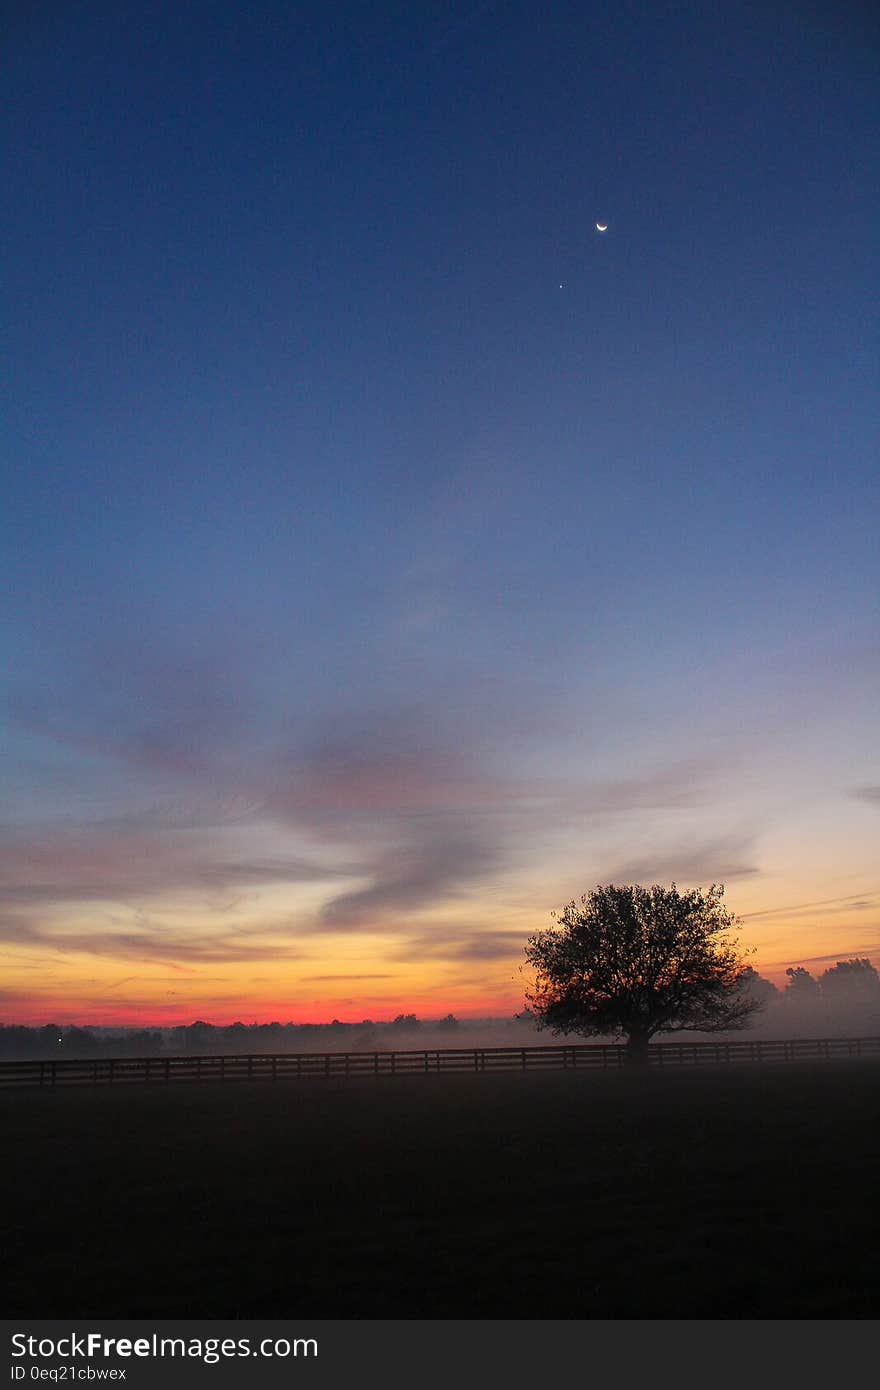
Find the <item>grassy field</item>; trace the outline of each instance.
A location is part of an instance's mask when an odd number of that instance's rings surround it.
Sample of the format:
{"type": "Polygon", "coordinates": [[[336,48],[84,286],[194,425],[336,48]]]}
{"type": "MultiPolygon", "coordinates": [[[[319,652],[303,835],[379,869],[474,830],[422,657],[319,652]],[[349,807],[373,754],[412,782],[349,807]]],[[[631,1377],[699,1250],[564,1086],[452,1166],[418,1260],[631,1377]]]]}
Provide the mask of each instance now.
{"type": "Polygon", "coordinates": [[[880,1204],[880,1065],[873,1061],[692,1072],[419,1077],[350,1082],[263,1083],[0,1094],[3,1133],[5,1316],[60,1317],[146,1317],[797,1318],[875,1317],[880,1309],[880,1204]]]}

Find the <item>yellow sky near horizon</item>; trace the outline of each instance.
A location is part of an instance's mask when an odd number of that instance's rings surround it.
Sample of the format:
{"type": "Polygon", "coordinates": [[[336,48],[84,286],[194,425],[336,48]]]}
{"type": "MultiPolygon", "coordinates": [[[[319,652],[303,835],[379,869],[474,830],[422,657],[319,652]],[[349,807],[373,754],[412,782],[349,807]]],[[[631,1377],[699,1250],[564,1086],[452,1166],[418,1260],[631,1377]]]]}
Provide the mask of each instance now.
{"type": "MultiPolygon", "coordinates": [[[[7,1023],[150,1024],[189,1023],[200,1017],[211,1022],[301,1022],[387,1020],[404,1011],[423,1018],[509,1016],[523,1008],[523,949],[528,934],[552,925],[550,910],[536,911],[520,893],[508,900],[498,891],[475,921],[475,899],[414,915],[406,934],[361,929],[324,935],[313,929],[291,936],[289,902],[286,937],[278,937],[286,894],[277,885],[268,889],[255,917],[253,901],[221,914],[179,900],[154,904],[150,918],[141,913],[138,932],[116,904],[81,904],[50,919],[42,939],[4,947],[4,980],[0,1020],[7,1023]],[[166,953],[161,949],[166,912],[173,924],[166,953]]],[[[782,987],[787,966],[804,965],[816,975],[839,959],[863,956],[880,963],[877,945],[880,916],[880,888],[866,881],[860,890],[811,898],[795,891],[804,884],[780,882],[775,899],[754,875],[728,886],[724,902],[741,920],[736,934],[754,969],[782,987]]]]}

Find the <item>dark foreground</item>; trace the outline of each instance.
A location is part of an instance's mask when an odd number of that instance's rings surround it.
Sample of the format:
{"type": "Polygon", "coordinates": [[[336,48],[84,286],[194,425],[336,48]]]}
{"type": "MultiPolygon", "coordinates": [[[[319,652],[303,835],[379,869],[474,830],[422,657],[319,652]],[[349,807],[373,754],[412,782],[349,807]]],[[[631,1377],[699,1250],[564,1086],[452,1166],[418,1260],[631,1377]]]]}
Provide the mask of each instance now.
{"type": "Polygon", "coordinates": [[[875,1061],[652,1074],[437,1076],[340,1082],[265,1083],[2,1094],[5,1316],[57,1317],[800,1318],[875,1318],[880,1307],[880,1210],[875,1196],[880,1153],[880,1065],[875,1061]]]}

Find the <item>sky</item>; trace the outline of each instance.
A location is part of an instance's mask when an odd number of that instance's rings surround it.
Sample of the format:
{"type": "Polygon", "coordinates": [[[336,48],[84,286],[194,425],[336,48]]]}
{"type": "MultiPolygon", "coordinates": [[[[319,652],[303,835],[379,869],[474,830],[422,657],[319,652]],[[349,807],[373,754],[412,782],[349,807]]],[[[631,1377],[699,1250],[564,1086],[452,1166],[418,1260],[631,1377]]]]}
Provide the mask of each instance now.
{"type": "Polygon", "coordinates": [[[67,2],[13,6],[5,41],[5,300],[9,342],[0,601],[0,1018],[7,1022],[158,1023],[509,1015],[523,1008],[523,944],[568,901],[605,882],[723,883],[752,965],[779,983],[787,966],[880,956],[877,465],[878,22],[869,5],[808,3],[325,3],[67,2]]]}

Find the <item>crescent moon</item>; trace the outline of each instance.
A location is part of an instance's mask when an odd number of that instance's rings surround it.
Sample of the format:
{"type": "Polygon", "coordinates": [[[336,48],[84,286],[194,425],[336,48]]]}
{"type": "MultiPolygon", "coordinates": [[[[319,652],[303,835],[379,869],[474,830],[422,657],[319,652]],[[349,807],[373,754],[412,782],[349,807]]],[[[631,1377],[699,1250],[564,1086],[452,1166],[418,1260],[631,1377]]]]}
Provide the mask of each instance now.
{"type": "Polygon", "coordinates": [[[597,222],[596,227],[597,231],[602,232],[607,231],[607,224],[601,224],[597,222]]]}

